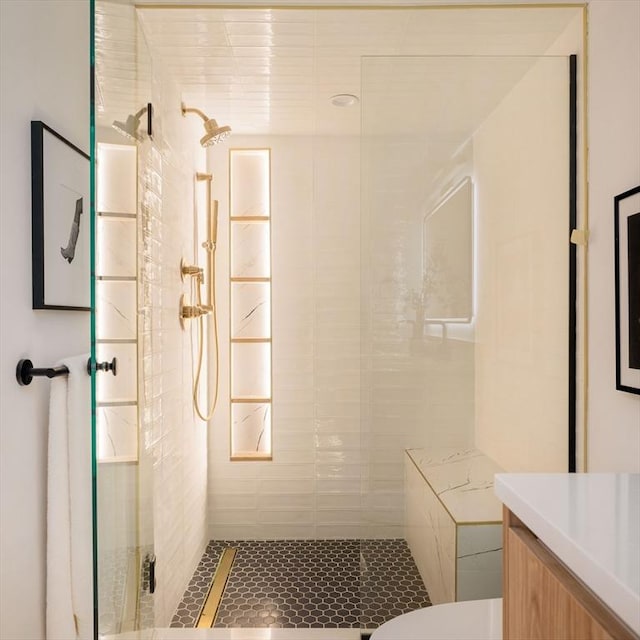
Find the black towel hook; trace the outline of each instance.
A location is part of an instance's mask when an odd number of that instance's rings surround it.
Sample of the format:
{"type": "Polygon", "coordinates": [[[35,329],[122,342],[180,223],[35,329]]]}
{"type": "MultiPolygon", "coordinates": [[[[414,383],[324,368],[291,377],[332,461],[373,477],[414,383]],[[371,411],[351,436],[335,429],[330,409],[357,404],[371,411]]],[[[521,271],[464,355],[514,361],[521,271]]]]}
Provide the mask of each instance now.
{"type": "Polygon", "coordinates": [[[27,359],[21,359],[18,363],[16,369],[16,376],[18,383],[22,386],[29,385],[34,377],[39,376],[45,376],[49,378],[57,377],[62,375],[66,375],[69,373],[69,369],[64,365],[56,367],[40,368],[35,368],[31,360],[27,359]]]}

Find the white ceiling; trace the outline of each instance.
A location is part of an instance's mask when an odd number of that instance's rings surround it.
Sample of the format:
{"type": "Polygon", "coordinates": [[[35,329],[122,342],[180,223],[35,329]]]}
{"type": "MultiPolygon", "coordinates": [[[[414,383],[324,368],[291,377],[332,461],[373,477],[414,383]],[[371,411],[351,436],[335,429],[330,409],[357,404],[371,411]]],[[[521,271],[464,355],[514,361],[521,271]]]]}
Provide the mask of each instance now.
{"type": "Polygon", "coordinates": [[[534,56],[544,54],[581,9],[574,7],[538,8],[332,8],[296,9],[187,7],[181,8],[133,8],[125,3],[97,2],[96,19],[96,60],[101,100],[100,117],[106,123],[135,111],[149,87],[149,54],[155,68],[161,68],[177,83],[184,102],[231,126],[237,134],[359,134],[362,106],[342,109],[330,105],[329,98],[336,93],[352,93],[365,98],[365,116],[369,127],[383,126],[403,132],[443,128],[443,116],[453,129],[474,129],[529,67],[533,60],[514,60],[491,67],[488,61],[413,59],[409,56],[534,56]],[[384,109],[369,108],[367,97],[377,96],[384,109]],[[136,32],[136,15],[145,37],[136,32]]]}

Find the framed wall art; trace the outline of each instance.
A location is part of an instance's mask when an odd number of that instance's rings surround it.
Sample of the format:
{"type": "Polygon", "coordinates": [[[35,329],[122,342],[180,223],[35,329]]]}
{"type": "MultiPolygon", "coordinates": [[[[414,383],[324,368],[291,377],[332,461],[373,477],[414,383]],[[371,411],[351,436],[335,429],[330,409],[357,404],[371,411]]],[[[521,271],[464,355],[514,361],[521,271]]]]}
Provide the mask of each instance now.
{"type": "Polygon", "coordinates": [[[616,389],[640,395],[640,185],[614,197],[615,278],[616,334],[616,389]]]}
{"type": "Polygon", "coordinates": [[[90,287],[91,267],[90,244],[90,157],[85,153],[41,121],[31,121],[32,186],[32,257],[33,309],[90,310],[90,287]]]}

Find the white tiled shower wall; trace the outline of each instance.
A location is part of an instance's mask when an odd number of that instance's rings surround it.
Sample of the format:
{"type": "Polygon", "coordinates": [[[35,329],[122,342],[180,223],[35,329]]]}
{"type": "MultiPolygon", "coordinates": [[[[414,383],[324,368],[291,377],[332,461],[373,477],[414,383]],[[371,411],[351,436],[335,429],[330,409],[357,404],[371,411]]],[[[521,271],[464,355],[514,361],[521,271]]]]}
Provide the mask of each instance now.
{"type": "Polygon", "coordinates": [[[419,142],[397,148],[399,156],[380,154],[375,169],[383,178],[372,192],[376,208],[362,214],[371,217],[375,240],[364,246],[376,268],[361,273],[361,227],[361,141],[359,137],[232,136],[229,148],[271,147],[272,192],[273,462],[229,462],[228,301],[228,147],[213,147],[208,159],[215,176],[213,196],[221,202],[217,255],[218,312],[220,331],[220,402],[209,433],[209,531],[211,538],[307,538],[402,537],[403,448],[433,444],[468,446],[473,408],[472,344],[457,342],[440,362],[443,367],[437,375],[426,370],[436,359],[415,358],[409,351],[410,322],[407,297],[410,282],[420,281],[421,185],[410,190],[403,169],[407,162],[420,163],[419,142]],[[362,285],[372,295],[361,305],[362,285]],[[458,398],[466,390],[467,404],[458,398]]]}
{"type": "MultiPolygon", "coordinates": [[[[474,356],[472,341],[443,340],[425,324],[423,337],[413,340],[416,312],[412,297],[422,289],[422,239],[423,219],[438,188],[434,187],[432,173],[425,169],[429,141],[418,135],[365,135],[363,143],[362,309],[362,434],[367,462],[363,469],[363,494],[368,535],[402,537],[404,484],[403,455],[406,448],[468,448],[473,440],[473,413],[474,356]]],[[[448,176],[451,167],[444,167],[440,174],[448,176]]],[[[365,113],[365,134],[370,131],[365,113]]]]}
{"type": "Polygon", "coordinates": [[[359,375],[358,351],[359,295],[359,194],[358,139],[323,139],[307,137],[245,137],[234,135],[227,146],[233,148],[271,147],[273,398],[273,462],[229,462],[228,314],[228,147],[215,147],[208,158],[215,176],[214,196],[221,201],[217,256],[218,309],[220,332],[220,402],[211,427],[209,479],[209,527],[211,538],[298,538],[353,537],[358,535],[360,498],[359,375]],[[330,167],[321,165],[319,147],[332,145],[331,168],[344,182],[318,193],[330,167]],[[324,241],[321,263],[317,263],[319,237],[324,241]]]}
{"type": "Polygon", "coordinates": [[[175,609],[206,545],[207,426],[194,413],[192,398],[192,354],[196,347],[191,331],[196,326],[181,330],[178,314],[179,297],[184,293],[189,301],[189,283],[180,281],[180,259],[194,263],[194,174],[203,156],[199,146],[200,128],[197,123],[181,117],[179,95],[163,78],[154,78],[152,93],[154,109],[154,141],[146,140],[139,148],[140,243],[139,248],[140,274],[141,380],[140,497],[141,503],[143,544],[152,544],[157,560],[157,588],[154,597],[155,624],[160,627],[169,625],[175,609]]]}

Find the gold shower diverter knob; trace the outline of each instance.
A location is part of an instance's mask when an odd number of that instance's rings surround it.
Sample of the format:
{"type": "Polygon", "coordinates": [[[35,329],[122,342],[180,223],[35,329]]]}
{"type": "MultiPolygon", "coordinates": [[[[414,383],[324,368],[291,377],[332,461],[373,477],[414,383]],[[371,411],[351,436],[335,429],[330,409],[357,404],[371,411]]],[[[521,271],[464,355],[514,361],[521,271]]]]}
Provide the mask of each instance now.
{"type": "Polygon", "coordinates": [[[185,320],[196,319],[201,316],[210,314],[212,312],[212,308],[204,305],[188,305],[184,304],[184,294],[180,296],[179,309],[179,318],[182,329],[185,329],[185,320]]]}
{"type": "Polygon", "coordinates": [[[194,276],[203,281],[204,277],[204,273],[203,268],[199,267],[196,265],[190,265],[185,262],[182,258],[180,264],[180,269],[181,279],[184,281],[185,276],[194,276]]]}

